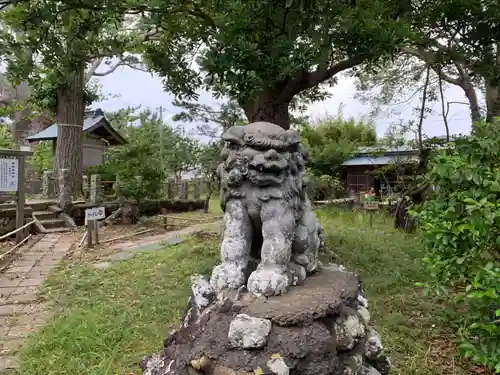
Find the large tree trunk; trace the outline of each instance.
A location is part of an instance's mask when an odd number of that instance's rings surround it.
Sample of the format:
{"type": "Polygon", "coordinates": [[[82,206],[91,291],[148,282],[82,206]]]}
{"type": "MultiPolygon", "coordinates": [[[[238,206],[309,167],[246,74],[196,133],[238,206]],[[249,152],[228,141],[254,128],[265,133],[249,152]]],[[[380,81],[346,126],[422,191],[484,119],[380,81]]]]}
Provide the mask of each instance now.
{"type": "Polygon", "coordinates": [[[82,65],[82,68],[75,72],[73,77],[69,78],[66,85],[59,87],[57,91],[57,103],[56,120],[58,128],[58,135],[56,149],[56,160],[57,172],[61,169],[69,169],[69,183],[73,192],[73,196],[79,196],[82,192],[83,156],[83,125],[85,105],[84,76],[84,69],[82,65]]]}
{"type": "Polygon", "coordinates": [[[362,63],[367,59],[364,55],[358,55],[332,64],[329,60],[324,63],[319,65],[314,71],[302,70],[292,77],[288,77],[281,82],[263,91],[256,100],[238,103],[244,110],[247,117],[250,122],[261,121],[267,121],[278,125],[285,129],[289,129],[291,124],[291,120],[289,112],[289,106],[294,97],[304,91],[312,88],[330,79],[340,72],[349,69],[362,63]]]}
{"type": "Polygon", "coordinates": [[[289,102],[277,100],[277,94],[270,91],[262,94],[257,99],[250,103],[240,103],[250,123],[251,122],[264,121],[276,124],[285,129],[289,129],[290,125],[289,102]]]}
{"type": "Polygon", "coordinates": [[[491,123],[496,117],[500,117],[500,90],[498,86],[493,83],[487,84],[486,85],[486,104],[487,108],[486,121],[491,123]]]}

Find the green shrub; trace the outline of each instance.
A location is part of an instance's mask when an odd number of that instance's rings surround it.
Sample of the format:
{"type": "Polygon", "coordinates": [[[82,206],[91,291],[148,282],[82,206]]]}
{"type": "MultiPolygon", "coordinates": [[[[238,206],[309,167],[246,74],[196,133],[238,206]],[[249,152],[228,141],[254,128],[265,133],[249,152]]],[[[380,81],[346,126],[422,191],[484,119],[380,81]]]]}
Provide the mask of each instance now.
{"type": "Polygon", "coordinates": [[[114,165],[111,166],[108,162],[105,162],[105,163],[98,165],[91,166],[86,168],[84,172],[85,175],[90,177],[91,175],[96,174],[100,175],[102,181],[115,181],[117,173],[114,165]]]}
{"type": "Polygon", "coordinates": [[[344,188],[339,178],[332,176],[328,175],[316,176],[310,173],[306,173],[306,185],[307,193],[310,199],[315,200],[321,200],[332,199],[343,195],[344,188]]]}
{"type": "Polygon", "coordinates": [[[32,170],[34,175],[34,179],[42,179],[43,173],[44,171],[52,169],[52,161],[53,157],[52,142],[50,141],[41,141],[32,147],[32,156],[28,158],[28,164],[32,170]]]}
{"type": "Polygon", "coordinates": [[[100,165],[90,167],[86,169],[85,174],[89,176],[93,174],[100,174],[102,181],[115,181],[119,175],[119,186],[121,194],[128,199],[133,199],[139,201],[146,199],[155,199],[161,196],[163,192],[165,176],[162,170],[160,161],[158,159],[154,145],[141,140],[132,140],[127,144],[109,149],[107,153],[105,162],[100,165]]]}
{"type": "Polygon", "coordinates": [[[15,145],[12,134],[10,129],[7,125],[1,124],[0,125],[0,148],[7,149],[12,149],[16,146],[15,145]]]}
{"type": "Polygon", "coordinates": [[[500,371],[500,151],[500,122],[490,124],[484,123],[474,124],[472,134],[455,141],[452,147],[439,151],[433,159],[427,176],[431,184],[436,187],[432,197],[414,212],[419,221],[427,250],[425,260],[432,281],[422,284],[426,292],[431,291],[452,296],[458,303],[466,308],[467,313],[463,313],[463,325],[460,330],[461,348],[464,355],[471,358],[478,363],[500,371]]]}

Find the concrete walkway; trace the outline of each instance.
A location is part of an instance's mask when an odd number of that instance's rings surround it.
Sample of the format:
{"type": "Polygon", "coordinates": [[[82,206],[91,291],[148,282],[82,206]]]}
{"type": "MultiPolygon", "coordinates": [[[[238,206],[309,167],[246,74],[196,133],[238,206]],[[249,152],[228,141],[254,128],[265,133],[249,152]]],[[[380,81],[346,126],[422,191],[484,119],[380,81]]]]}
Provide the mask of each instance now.
{"type": "Polygon", "coordinates": [[[31,331],[41,326],[49,313],[48,307],[42,302],[38,300],[37,295],[46,275],[55,267],[71,249],[76,239],[74,235],[69,233],[47,234],[27,249],[20,249],[22,255],[10,265],[0,276],[0,374],[6,373],[18,367],[15,355],[20,346],[31,331]]]}

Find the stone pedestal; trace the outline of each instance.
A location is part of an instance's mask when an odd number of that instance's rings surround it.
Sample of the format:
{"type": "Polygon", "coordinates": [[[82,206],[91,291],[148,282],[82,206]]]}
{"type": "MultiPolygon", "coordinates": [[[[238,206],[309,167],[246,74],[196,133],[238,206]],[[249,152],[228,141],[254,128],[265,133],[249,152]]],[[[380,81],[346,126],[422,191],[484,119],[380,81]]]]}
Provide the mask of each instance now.
{"type": "Polygon", "coordinates": [[[178,375],[182,374],[233,375],[273,374],[280,375],[294,374],[301,375],[388,375],[390,367],[389,359],[383,354],[380,337],[370,325],[370,315],[367,309],[368,304],[362,293],[358,277],[338,266],[325,267],[305,280],[303,285],[291,288],[286,295],[266,298],[255,296],[244,289],[223,291],[216,295],[207,281],[198,276],[192,278],[192,297],[179,329],[171,333],[164,343],[164,352],[143,359],[141,366],[144,375],[178,375]]]}
{"type": "MultiPolygon", "coordinates": [[[[299,134],[270,123],[257,122],[242,126],[230,127],[221,138],[226,142],[221,154],[225,160],[217,169],[221,182],[221,205],[224,211],[224,235],[221,245],[221,263],[212,270],[210,282],[199,276],[192,277],[192,295],[179,329],[171,333],[164,343],[164,352],[143,359],[141,366],[145,375],[265,375],[389,375],[389,360],[383,355],[380,337],[369,324],[370,318],[367,301],[363,296],[358,277],[338,265],[321,268],[317,257],[324,245],[322,228],[316,218],[306,193],[303,178],[307,155],[300,144],[299,134]]],[[[181,199],[186,199],[187,186],[181,193],[181,199]]]]}

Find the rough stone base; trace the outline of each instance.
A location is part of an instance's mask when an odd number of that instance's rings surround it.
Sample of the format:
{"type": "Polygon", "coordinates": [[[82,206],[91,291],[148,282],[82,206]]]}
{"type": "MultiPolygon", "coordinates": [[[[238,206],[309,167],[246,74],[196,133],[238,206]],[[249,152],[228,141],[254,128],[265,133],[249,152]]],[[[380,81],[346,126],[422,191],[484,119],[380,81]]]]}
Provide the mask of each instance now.
{"type": "Polygon", "coordinates": [[[282,296],[266,298],[254,296],[242,289],[238,291],[227,291],[215,296],[207,282],[200,277],[193,277],[193,294],[179,329],[171,333],[164,343],[164,352],[143,359],[141,366],[144,375],[190,374],[239,375],[249,374],[308,375],[388,375],[390,367],[389,359],[383,355],[380,337],[369,325],[370,318],[358,277],[338,266],[333,265],[321,269],[318,273],[306,279],[304,285],[291,288],[289,292],[282,296]]]}

